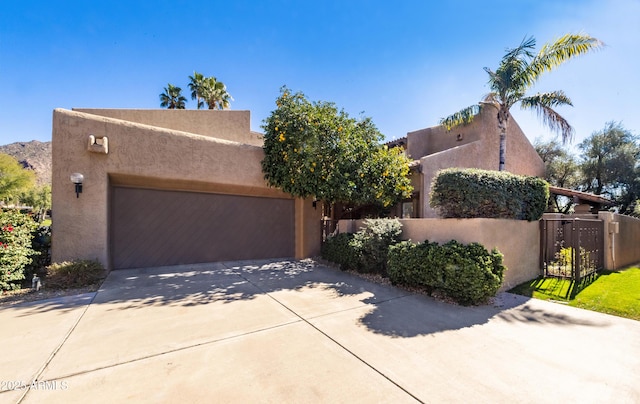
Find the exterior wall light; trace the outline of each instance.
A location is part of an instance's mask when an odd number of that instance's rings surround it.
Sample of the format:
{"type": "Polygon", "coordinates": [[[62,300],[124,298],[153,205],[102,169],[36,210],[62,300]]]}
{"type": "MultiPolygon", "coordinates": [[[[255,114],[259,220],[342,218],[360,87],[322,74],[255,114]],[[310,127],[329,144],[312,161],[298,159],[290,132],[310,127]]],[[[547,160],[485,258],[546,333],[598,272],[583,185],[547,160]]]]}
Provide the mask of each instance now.
{"type": "Polygon", "coordinates": [[[79,193],[82,193],[82,187],[84,179],[84,178],[83,174],[79,173],[71,173],[70,178],[71,182],[75,184],[75,190],[77,198],[79,198],[79,193]]]}

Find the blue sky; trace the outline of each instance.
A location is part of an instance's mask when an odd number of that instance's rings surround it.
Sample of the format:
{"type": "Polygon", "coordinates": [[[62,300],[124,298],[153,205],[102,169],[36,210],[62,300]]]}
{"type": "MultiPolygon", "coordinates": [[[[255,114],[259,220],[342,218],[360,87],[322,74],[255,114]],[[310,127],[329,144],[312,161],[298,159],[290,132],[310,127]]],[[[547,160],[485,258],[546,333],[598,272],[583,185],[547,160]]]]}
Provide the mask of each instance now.
{"type": "MultiPolygon", "coordinates": [[[[606,49],[574,60],[541,79],[535,91],[564,90],[575,104],[559,110],[577,130],[574,145],[610,120],[621,121],[625,127],[639,134],[640,122],[636,99],[640,90],[640,0],[436,1],[242,1],[166,0],[152,1],[118,0],[66,1],[4,0],[0,6],[0,144],[33,140],[50,141],[52,111],[56,108],[159,108],[159,95],[168,83],[178,85],[188,97],[188,77],[194,70],[223,81],[234,98],[231,109],[251,111],[253,130],[260,131],[261,122],[270,114],[282,85],[304,93],[312,100],[333,101],[353,116],[369,116],[390,141],[411,131],[435,125],[440,118],[479,101],[488,91],[484,66],[495,69],[506,48],[517,46],[525,36],[534,35],[539,45],[569,32],[585,32],[606,42],[606,49]]],[[[515,108],[512,113],[530,140],[554,138],[532,113],[515,108]]],[[[186,108],[195,108],[195,101],[189,101],[186,108]]]]}

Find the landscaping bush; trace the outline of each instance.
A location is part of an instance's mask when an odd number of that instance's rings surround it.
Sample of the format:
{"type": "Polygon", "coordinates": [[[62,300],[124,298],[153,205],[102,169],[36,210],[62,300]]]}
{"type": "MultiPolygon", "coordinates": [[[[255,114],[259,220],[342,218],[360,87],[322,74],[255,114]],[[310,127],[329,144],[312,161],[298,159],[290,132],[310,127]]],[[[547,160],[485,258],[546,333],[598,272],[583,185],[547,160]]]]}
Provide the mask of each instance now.
{"type": "Polygon", "coordinates": [[[330,237],[323,243],[321,251],[321,256],[325,259],[339,265],[342,270],[357,270],[359,263],[359,252],[351,245],[355,234],[347,233],[339,233],[330,237]]]}
{"type": "Polygon", "coordinates": [[[0,291],[16,289],[20,288],[22,280],[25,279],[25,269],[32,261],[32,257],[38,253],[32,249],[32,243],[33,233],[37,226],[34,220],[28,215],[15,210],[4,210],[0,212],[0,291]]]}
{"type": "Polygon", "coordinates": [[[441,278],[438,277],[439,273],[434,270],[433,263],[438,261],[437,254],[439,253],[438,244],[427,241],[417,244],[410,241],[403,241],[390,247],[388,258],[388,275],[392,283],[414,287],[419,287],[430,293],[434,288],[441,286],[441,278]]]}
{"type": "Polygon", "coordinates": [[[47,288],[60,289],[75,288],[84,287],[96,284],[106,276],[105,270],[100,262],[92,260],[77,260],[69,262],[56,263],[49,265],[46,269],[45,284],[47,288]]]}
{"type": "Polygon", "coordinates": [[[322,247],[322,257],[339,265],[344,270],[353,270],[366,273],[377,273],[386,276],[388,250],[391,245],[398,243],[401,232],[401,223],[396,219],[365,219],[364,227],[354,234],[342,233],[327,239],[322,247]]]}
{"type": "Polygon", "coordinates": [[[443,245],[426,241],[417,245],[411,242],[403,242],[391,247],[389,253],[388,266],[390,279],[394,284],[398,284],[421,288],[429,293],[439,290],[449,297],[464,305],[478,304],[495,295],[502,282],[505,268],[503,264],[502,255],[496,250],[489,252],[481,245],[477,243],[466,245],[451,241],[443,245]]]}
{"type": "Polygon", "coordinates": [[[448,296],[465,305],[476,304],[486,301],[490,297],[495,296],[502,282],[504,270],[502,262],[502,255],[495,248],[490,254],[482,245],[475,243],[464,245],[454,241],[450,241],[442,246],[444,251],[443,258],[443,289],[448,296]]]}
{"type": "Polygon", "coordinates": [[[387,265],[388,251],[390,246],[399,242],[401,233],[401,223],[396,219],[366,219],[364,222],[364,227],[355,234],[351,244],[358,254],[359,260],[358,271],[368,273],[375,273],[383,275],[387,275],[387,265]]]}
{"type": "Polygon", "coordinates": [[[32,249],[37,253],[32,257],[32,261],[25,269],[25,275],[26,279],[31,279],[33,275],[44,276],[44,272],[47,266],[51,264],[51,256],[50,252],[51,244],[51,227],[41,225],[33,232],[32,249]]]}
{"type": "Polygon", "coordinates": [[[440,170],[434,179],[430,196],[430,206],[437,210],[442,217],[449,218],[501,218],[532,221],[540,219],[547,206],[549,195],[548,183],[540,178],[514,175],[506,172],[490,171],[475,169],[453,169],[440,170]]]}

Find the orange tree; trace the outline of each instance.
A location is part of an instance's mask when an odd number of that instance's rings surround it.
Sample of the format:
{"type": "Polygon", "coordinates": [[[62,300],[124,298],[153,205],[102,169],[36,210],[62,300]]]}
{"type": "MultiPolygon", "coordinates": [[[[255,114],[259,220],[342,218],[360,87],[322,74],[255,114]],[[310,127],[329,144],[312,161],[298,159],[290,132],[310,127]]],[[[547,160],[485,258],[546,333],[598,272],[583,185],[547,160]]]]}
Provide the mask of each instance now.
{"type": "Polygon", "coordinates": [[[408,159],[399,148],[390,149],[380,143],[384,138],[369,118],[356,120],[330,102],[309,102],[301,92],[293,94],[284,86],[276,102],[277,107],[264,122],[264,157],[262,167],[267,183],[297,197],[313,197],[326,203],[343,202],[358,204],[373,204],[386,208],[411,195],[412,189],[408,175],[408,159]]]}

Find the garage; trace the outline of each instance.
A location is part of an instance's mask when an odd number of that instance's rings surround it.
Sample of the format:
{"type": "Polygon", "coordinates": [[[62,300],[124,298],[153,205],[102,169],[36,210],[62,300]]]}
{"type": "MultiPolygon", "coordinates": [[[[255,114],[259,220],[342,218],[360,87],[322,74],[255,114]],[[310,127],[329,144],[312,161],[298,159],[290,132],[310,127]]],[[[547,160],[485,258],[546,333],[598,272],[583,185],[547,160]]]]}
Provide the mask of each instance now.
{"type": "Polygon", "coordinates": [[[222,261],[290,257],[295,256],[295,214],[294,200],[290,199],[195,192],[149,189],[119,186],[110,186],[110,247],[112,268],[119,269],[188,264],[222,261]]]}

